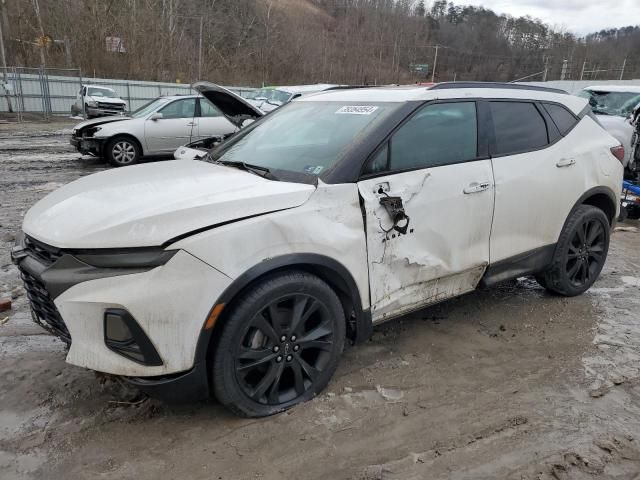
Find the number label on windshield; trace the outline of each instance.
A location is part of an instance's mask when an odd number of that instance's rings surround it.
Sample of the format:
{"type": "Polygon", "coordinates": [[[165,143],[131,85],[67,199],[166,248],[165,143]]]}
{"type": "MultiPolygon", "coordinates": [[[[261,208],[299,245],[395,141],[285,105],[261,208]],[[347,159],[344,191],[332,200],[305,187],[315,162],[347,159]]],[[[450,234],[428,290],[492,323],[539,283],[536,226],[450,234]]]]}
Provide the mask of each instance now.
{"type": "Polygon", "coordinates": [[[377,106],[343,106],[334,113],[339,114],[346,114],[365,115],[369,115],[375,111],[380,107],[377,106]]]}

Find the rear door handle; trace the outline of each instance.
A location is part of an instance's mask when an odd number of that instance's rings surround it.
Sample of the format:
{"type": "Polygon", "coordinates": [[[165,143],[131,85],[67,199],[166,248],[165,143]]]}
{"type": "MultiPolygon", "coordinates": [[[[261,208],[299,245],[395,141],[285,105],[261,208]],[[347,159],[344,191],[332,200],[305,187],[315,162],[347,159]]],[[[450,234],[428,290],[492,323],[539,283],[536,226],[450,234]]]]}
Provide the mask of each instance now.
{"type": "Polygon", "coordinates": [[[556,164],[557,168],[568,167],[574,165],[577,161],[573,158],[566,158],[559,160],[556,164]]]}
{"type": "Polygon", "coordinates": [[[198,124],[194,122],[189,122],[191,123],[187,123],[187,126],[195,126],[198,124]]]}
{"type": "Polygon", "coordinates": [[[491,182],[483,182],[479,183],[477,182],[473,182],[467,187],[463,190],[464,194],[468,194],[477,193],[487,190],[491,186],[491,182]]]}

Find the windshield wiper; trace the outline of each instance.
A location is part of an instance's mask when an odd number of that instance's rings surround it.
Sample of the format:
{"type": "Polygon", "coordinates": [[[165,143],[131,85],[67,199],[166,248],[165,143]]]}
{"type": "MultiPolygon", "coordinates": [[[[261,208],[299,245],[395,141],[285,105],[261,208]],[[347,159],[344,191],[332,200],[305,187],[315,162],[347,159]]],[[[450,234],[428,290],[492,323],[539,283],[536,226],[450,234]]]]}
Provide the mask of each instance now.
{"type": "Polygon", "coordinates": [[[215,160],[214,162],[222,165],[229,166],[242,169],[249,172],[271,180],[278,180],[276,176],[271,172],[269,168],[244,162],[231,161],[225,160],[215,160]]]}
{"type": "Polygon", "coordinates": [[[600,109],[593,108],[592,110],[594,114],[605,115],[612,115],[608,112],[600,109]]]}

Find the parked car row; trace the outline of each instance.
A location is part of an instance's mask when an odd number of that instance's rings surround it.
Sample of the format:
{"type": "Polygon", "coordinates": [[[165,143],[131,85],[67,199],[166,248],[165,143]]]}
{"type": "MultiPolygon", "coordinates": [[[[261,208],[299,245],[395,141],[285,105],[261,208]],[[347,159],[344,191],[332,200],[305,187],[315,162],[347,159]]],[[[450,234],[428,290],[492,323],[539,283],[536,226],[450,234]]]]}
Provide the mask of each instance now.
{"type": "Polygon", "coordinates": [[[260,89],[247,99],[217,85],[206,82],[200,82],[191,86],[199,95],[178,95],[158,97],[127,116],[123,115],[124,103],[117,98],[113,90],[102,87],[84,86],[73,108],[78,109],[84,103],[85,117],[90,118],[104,112],[115,114],[116,112],[106,108],[96,95],[113,95],[110,105],[118,105],[121,109],[120,114],[84,121],[74,127],[71,142],[80,153],[105,157],[113,166],[123,166],[135,164],[144,157],[172,155],[175,159],[193,159],[203,156],[210,149],[245,125],[295,98],[335,87],[327,84],[260,89]]]}
{"type": "Polygon", "coordinates": [[[562,296],[576,296],[588,290],[603,269],[609,246],[609,234],[619,212],[625,150],[595,119],[587,100],[557,90],[518,85],[458,82],[424,87],[338,89],[297,98],[267,115],[219,86],[203,83],[193,85],[201,96],[159,98],[128,118],[85,124],[73,133],[80,149],[97,153],[104,147],[117,164],[130,164],[141,155],[172,150],[175,129],[185,127],[184,136],[234,133],[199,161],[158,162],[88,175],[48,195],[28,211],[11,257],[22,273],[35,321],[68,343],[67,363],[120,376],[149,393],[171,400],[214,396],[235,413],[246,416],[271,415],[314,397],[327,385],[337,367],[346,342],[359,343],[368,338],[374,325],[489,284],[532,274],[546,290],[562,296]],[[202,126],[209,117],[219,121],[215,127],[202,126]]]}
{"type": "Polygon", "coordinates": [[[71,143],[83,154],[103,156],[114,166],[123,166],[135,164],[143,157],[172,155],[179,146],[212,138],[223,137],[232,133],[248,123],[262,116],[263,112],[241,97],[222,87],[204,81],[191,86],[199,95],[181,95],[163,96],[151,101],[128,116],[114,116],[88,120],[76,125],[72,132],[71,143]]]}
{"type": "Polygon", "coordinates": [[[616,138],[621,142],[625,149],[625,156],[623,164],[626,170],[627,175],[634,179],[640,171],[640,150],[637,143],[633,141],[634,133],[634,122],[633,113],[640,105],[640,86],[599,85],[585,88],[578,95],[588,100],[593,112],[600,123],[616,138]]]}

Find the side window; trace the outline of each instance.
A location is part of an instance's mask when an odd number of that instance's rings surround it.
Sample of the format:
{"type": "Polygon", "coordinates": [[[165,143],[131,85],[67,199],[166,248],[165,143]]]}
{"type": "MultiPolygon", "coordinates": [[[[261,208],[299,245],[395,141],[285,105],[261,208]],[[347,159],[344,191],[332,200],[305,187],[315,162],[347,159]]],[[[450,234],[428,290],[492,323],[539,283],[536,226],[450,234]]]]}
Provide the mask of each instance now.
{"type": "Polygon", "coordinates": [[[494,124],[496,144],[491,153],[497,155],[505,155],[537,149],[548,144],[548,135],[545,120],[533,103],[527,102],[490,102],[490,108],[494,124]]]}
{"type": "Polygon", "coordinates": [[[476,106],[475,102],[456,102],[427,105],[420,110],[393,134],[390,143],[390,170],[396,170],[436,167],[471,160],[477,157],[477,129],[476,106]]]}
{"type": "Polygon", "coordinates": [[[364,172],[365,175],[372,174],[380,173],[386,171],[388,168],[388,142],[386,142],[384,146],[370,159],[364,172]]]}
{"type": "Polygon", "coordinates": [[[218,117],[222,116],[221,112],[214,105],[204,98],[199,98],[200,108],[200,117],[218,117]]]}
{"type": "Polygon", "coordinates": [[[563,107],[558,105],[545,103],[544,107],[563,136],[567,134],[575,125],[578,121],[567,109],[563,107]]]}
{"type": "Polygon", "coordinates": [[[158,112],[163,114],[163,118],[168,119],[186,118],[190,118],[194,117],[195,113],[195,106],[196,98],[189,98],[174,101],[163,108],[158,112]]]}

